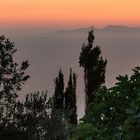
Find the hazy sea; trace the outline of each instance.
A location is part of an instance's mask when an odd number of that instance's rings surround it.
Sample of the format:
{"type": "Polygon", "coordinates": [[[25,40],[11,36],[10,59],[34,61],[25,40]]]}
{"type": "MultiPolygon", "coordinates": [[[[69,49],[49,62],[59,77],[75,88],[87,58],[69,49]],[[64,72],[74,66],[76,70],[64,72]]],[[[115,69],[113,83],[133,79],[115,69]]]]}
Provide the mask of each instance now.
{"type": "MultiPolygon", "coordinates": [[[[65,79],[66,85],[68,80],[69,68],[72,68],[74,72],[76,72],[78,76],[77,83],[78,115],[82,116],[84,109],[84,90],[83,73],[83,69],[79,67],[79,57],[81,50],[82,45],[84,42],[87,43],[87,39],[88,31],[59,32],[48,32],[44,29],[45,30],[12,30],[4,32],[3,30],[2,34],[4,34],[11,39],[10,40],[14,42],[16,47],[18,50],[15,57],[16,61],[20,63],[23,60],[29,60],[30,66],[27,72],[31,77],[28,81],[23,87],[22,92],[20,98],[24,98],[25,94],[36,91],[42,91],[47,90],[50,97],[54,92],[54,80],[58,73],[60,67],[65,75],[65,79]]],[[[124,31],[120,32],[114,31],[116,32],[102,31],[96,31],[95,34],[95,40],[94,45],[97,45],[101,47],[102,54],[103,58],[107,59],[108,63],[107,62],[106,77],[106,86],[109,87],[113,86],[116,82],[116,76],[120,75],[129,74],[133,73],[131,69],[140,64],[140,32],[130,31],[128,32],[124,31]]]]}

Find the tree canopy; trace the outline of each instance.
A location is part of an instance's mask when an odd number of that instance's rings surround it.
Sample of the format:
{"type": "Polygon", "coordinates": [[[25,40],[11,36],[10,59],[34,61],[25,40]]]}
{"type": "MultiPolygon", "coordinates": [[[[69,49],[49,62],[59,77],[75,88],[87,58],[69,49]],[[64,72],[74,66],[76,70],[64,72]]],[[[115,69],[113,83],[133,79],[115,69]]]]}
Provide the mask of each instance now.
{"type": "Polygon", "coordinates": [[[94,30],[92,28],[89,32],[88,37],[88,43],[87,45],[83,44],[81,53],[79,58],[79,62],[80,66],[84,68],[84,76],[85,86],[85,90],[86,106],[87,106],[94,100],[96,95],[96,91],[101,87],[101,85],[105,83],[105,72],[107,61],[108,60],[104,60],[101,55],[101,51],[99,46],[93,47],[94,40],[95,38],[94,34],[94,30]]]}
{"type": "Polygon", "coordinates": [[[133,71],[133,75],[129,77],[128,75],[116,77],[118,81],[113,88],[108,89],[104,87],[98,91],[97,95],[94,102],[89,105],[86,111],[86,114],[82,120],[83,122],[77,127],[76,132],[73,139],[76,140],[84,140],[88,139],[103,140],[136,140],[140,139],[140,108],[140,67],[136,67],[133,71]],[[84,134],[81,132],[85,132],[84,134]]]}
{"type": "Polygon", "coordinates": [[[16,63],[14,59],[14,56],[17,50],[15,47],[14,43],[4,36],[0,36],[0,131],[1,129],[0,139],[3,139],[3,136],[7,136],[4,139],[7,137],[8,139],[8,135],[5,135],[8,133],[10,138],[10,134],[11,136],[11,140],[14,136],[15,138],[14,134],[18,134],[16,136],[19,138],[21,134],[17,130],[15,123],[15,113],[17,106],[17,100],[18,94],[21,89],[22,85],[26,82],[29,77],[30,76],[26,74],[26,70],[28,67],[29,66],[28,61],[24,61],[20,64],[16,63]]]}

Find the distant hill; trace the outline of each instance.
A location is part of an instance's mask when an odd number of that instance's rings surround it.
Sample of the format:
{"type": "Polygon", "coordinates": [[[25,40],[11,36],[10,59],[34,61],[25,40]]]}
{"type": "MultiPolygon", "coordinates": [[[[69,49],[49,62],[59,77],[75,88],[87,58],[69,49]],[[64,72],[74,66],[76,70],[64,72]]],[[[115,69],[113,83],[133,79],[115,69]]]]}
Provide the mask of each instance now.
{"type": "MultiPolygon", "coordinates": [[[[131,27],[119,25],[109,25],[105,27],[100,29],[98,28],[94,28],[95,32],[140,32],[140,27],[131,27]]],[[[84,28],[80,28],[71,30],[60,30],[55,33],[82,33],[86,32],[90,30],[90,28],[86,28],[88,27],[84,28]]]]}
{"type": "Polygon", "coordinates": [[[140,31],[140,27],[132,27],[117,25],[109,25],[104,28],[100,30],[104,31],[113,32],[118,32],[123,31],[121,32],[126,31],[124,32],[129,31],[140,31]]]}

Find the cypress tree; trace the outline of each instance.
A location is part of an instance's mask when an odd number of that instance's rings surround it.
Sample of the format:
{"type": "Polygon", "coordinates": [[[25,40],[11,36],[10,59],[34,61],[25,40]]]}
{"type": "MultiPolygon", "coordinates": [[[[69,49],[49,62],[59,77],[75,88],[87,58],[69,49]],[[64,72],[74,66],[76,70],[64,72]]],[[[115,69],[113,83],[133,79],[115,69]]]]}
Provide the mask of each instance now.
{"type": "Polygon", "coordinates": [[[55,92],[53,98],[53,109],[56,110],[61,110],[61,112],[64,108],[64,76],[61,70],[60,69],[58,76],[57,78],[56,76],[55,83],[55,92]]]}
{"type": "Polygon", "coordinates": [[[68,85],[65,92],[65,109],[68,114],[67,115],[67,119],[69,124],[76,125],[77,125],[77,116],[76,112],[77,114],[76,99],[76,83],[77,77],[75,73],[72,73],[72,69],[70,69],[70,73],[69,78],[68,85]]]}
{"type": "Polygon", "coordinates": [[[48,132],[50,140],[63,140],[61,139],[66,140],[67,138],[67,128],[64,116],[64,76],[61,70],[60,70],[58,75],[55,80],[55,90],[54,94],[52,98],[51,105],[51,111],[52,109],[51,114],[50,123],[48,132]]]}
{"type": "Polygon", "coordinates": [[[99,87],[103,84],[104,84],[105,80],[105,70],[107,62],[107,60],[104,60],[101,55],[101,51],[99,46],[93,47],[94,40],[95,38],[93,29],[92,28],[89,32],[88,37],[88,43],[87,45],[83,44],[82,50],[79,58],[79,62],[80,66],[84,68],[84,79],[85,83],[86,105],[87,106],[93,101],[96,95],[96,92],[99,87]]]}

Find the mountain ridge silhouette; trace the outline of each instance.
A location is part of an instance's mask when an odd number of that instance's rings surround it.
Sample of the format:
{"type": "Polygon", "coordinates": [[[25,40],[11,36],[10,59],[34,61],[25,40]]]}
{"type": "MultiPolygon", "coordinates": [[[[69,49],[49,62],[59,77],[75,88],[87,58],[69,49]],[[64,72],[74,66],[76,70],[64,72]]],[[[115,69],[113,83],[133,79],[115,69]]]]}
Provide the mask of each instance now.
{"type": "MultiPolygon", "coordinates": [[[[139,27],[135,27],[120,25],[108,25],[102,28],[96,28],[95,26],[94,31],[97,32],[121,32],[119,31],[124,32],[128,32],[132,31],[136,32],[140,32],[140,27],[138,26],[139,27]]],[[[55,32],[58,33],[71,33],[78,32],[76,33],[86,32],[90,30],[90,26],[88,29],[88,27],[84,27],[82,28],[77,28],[69,30],[67,29],[62,29],[55,32]]]]}

